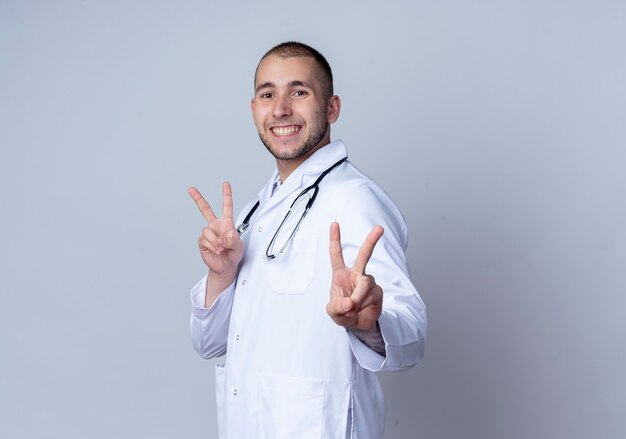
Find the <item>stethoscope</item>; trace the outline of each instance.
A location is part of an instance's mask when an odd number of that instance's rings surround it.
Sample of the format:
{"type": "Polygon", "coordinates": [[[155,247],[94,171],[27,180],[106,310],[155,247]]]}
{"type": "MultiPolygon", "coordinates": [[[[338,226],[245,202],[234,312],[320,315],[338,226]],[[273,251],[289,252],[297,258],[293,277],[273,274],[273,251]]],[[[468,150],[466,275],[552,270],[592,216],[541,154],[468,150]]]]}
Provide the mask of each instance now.
{"type": "MultiPolygon", "coordinates": [[[[289,209],[275,233],[266,250],[266,258],[273,259],[280,255],[289,245],[300,225],[300,224],[312,206],[316,198],[319,191],[319,184],[332,170],[347,160],[346,156],[327,169],[316,179],[314,183],[304,189],[291,204],[289,209]],[[304,197],[308,197],[308,200],[301,216],[285,242],[277,252],[273,251],[276,239],[286,222],[295,210],[304,199],[304,197]],[[313,191],[312,195],[308,195],[310,191],[313,191]]],[[[251,218],[260,205],[260,201],[257,201],[241,223],[237,228],[237,232],[241,235],[249,228],[251,218]]]]}

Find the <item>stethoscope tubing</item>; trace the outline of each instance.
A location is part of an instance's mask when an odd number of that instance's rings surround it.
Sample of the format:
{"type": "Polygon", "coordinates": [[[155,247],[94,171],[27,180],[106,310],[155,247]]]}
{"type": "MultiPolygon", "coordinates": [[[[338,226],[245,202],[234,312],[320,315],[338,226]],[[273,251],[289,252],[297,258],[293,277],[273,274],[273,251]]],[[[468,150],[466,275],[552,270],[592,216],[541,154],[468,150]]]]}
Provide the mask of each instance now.
{"type": "MultiPolygon", "coordinates": [[[[315,182],[304,189],[300,193],[291,204],[287,213],[281,222],[266,250],[266,257],[269,259],[273,259],[282,253],[295,234],[298,229],[300,224],[305,217],[312,206],[319,192],[319,185],[324,178],[334,169],[347,160],[346,156],[322,172],[315,182]],[[294,206],[298,200],[298,199],[311,190],[313,190],[313,194],[308,201],[305,210],[293,231],[283,247],[277,254],[273,254],[270,250],[275,242],[277,236],[285,222],[291,213],[294,206]]],[[[244,219],[242,223],[237,227],[237,231],[241,236],[248,228],[252,217],[260,205],[260,201],[258,199],[244,219]]]]}

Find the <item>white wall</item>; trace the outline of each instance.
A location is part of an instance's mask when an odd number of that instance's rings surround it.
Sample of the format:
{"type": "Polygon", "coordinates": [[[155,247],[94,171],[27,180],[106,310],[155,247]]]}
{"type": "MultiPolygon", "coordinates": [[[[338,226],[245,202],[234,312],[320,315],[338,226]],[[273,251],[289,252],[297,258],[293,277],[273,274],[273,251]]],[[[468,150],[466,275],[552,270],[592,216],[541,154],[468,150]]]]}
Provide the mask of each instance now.
{"type": "Polygon", "coordinates": [[[389,407],[387,438],[626,438],[626,326],[624,322],[626,241],[626,80],[626,4],[620,1],[330,2],[271,2],[60,1],[0,1],[0,276],[0,438],[215,437],[212,366],[194,354],[188,338],[189,289],[204,272],[195,245],[202,221],[185,190],[196,184],[218,203],[221,180],[233,180],[236,205],[242,206],[265,181],[274,164],[256,136],[249,112],[253,70],[259,57],[272,45],[290,38],[307,42],[326,54],[333,67],[344,110],[332,133],[347,143],[353,161],[380,182],[404,210],[410,229],[410,258],[416,284],[429,308],[429,337],[424,362],[410,372],[382,376],[389,407]]]}

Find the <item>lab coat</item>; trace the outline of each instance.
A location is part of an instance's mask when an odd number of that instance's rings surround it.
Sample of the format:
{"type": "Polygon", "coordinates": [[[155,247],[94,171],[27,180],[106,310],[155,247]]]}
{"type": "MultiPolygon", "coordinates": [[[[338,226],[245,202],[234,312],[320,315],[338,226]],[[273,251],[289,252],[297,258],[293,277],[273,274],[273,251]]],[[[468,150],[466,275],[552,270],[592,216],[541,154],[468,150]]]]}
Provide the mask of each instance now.
{"type": "MultiPolygon", "coordinates": [[[[191,336],[194,348],[204,359],[226,355],[225,362],[216,364],[215,373],[218,427],[220,437],[233,439],[254,438],[280,439],[337,438],[382,438],[385,420],[385,404],[376,372],[408,369],[416,364],[423,354],[426,328],[425,307],[412,283],[405,255],[407,243],[407,228],[401,213],[383,190],[348,161],[341,164],[321,181],[317,198],[285,252],[275,259],[265,258],[267,247],[293,200],[324,171],[348,154],[344,144],[338,140],[318,150],[295,170],[272,195],[272,189],[277,177],[276,171],[258,195],[260,204],[242,238],[245,250],[237,278],[216,300],[210,308],[204,308],[206,276],[192,290],[191,336]],[[347,266],[351,266],[361,245],[374,225],[381,225],[385,230],[366,268],[383,290],[383,310],[378,322],[387,348],[385,357],[376,353],[343,327],[336,325],[326,313],[332,274],[329,253],[329,227],[334,220],[340,224],[344,258],[347,266]]],[[[238,226],[257,200],[253,201],[243,208],[236,222],[238,226]]]]}

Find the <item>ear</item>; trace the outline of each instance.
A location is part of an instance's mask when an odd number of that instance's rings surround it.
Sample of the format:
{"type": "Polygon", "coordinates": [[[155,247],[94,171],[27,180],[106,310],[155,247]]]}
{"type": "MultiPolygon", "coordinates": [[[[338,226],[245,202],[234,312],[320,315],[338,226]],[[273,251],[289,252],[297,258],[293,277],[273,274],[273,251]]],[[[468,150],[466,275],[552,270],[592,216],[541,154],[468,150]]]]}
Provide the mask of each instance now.
{"type": "Polygon", "coordinates": [[[341,101],[339,96],[335,95],[329,98],[327,106],[327,119],[330,124],[334,123],[339,117],[340,113],[341,105],[341,101]]]}
{"type": "Polygon", "coordinates": [[[255,105],[255,100],[253,97],[251,100],[251,111],[254,111],[255,105]]]}

